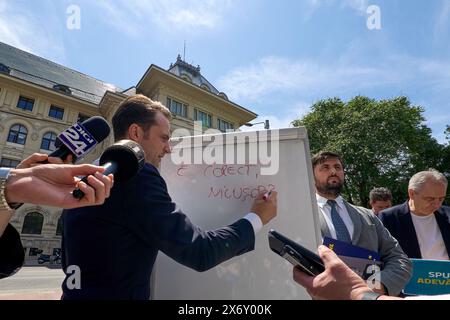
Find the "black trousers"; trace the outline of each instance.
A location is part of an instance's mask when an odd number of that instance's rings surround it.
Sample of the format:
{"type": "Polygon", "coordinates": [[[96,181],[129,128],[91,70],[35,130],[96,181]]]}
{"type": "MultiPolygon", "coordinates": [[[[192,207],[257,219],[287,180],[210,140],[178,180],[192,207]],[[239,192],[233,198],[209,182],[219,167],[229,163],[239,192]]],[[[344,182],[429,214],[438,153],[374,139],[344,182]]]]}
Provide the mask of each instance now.
{"type": "Polygon", "coordinates": [[[17,230],[9,223],[0,239],[0,279],[11,276],[19,270],[22,266],[24,262],[25,253],[21,241],[20,236],[17,230]]]}

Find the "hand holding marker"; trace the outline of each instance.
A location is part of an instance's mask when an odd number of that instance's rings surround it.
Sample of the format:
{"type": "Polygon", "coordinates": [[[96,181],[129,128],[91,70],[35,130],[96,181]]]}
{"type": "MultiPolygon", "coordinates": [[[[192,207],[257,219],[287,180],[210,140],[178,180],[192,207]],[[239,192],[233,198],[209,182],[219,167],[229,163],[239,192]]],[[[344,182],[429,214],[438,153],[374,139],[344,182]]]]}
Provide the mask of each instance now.
{"type": "Polygon", "coordinates": [[[263,200],[266,201],[267,201],[272,192],[270,191],[266,193],[263,195],[263,200]]]}

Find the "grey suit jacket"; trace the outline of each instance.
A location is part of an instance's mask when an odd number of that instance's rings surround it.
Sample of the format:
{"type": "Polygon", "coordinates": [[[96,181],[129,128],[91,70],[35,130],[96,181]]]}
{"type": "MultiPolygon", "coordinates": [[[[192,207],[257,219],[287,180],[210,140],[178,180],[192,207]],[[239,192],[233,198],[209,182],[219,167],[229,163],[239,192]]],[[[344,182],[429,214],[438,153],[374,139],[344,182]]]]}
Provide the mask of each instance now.
{"type": "MultiPolygon", "coordinates": [[[[344,201],[346,207],[354,226],[354,232],[352,238],[352,244],[358,246],[374,251],[378,252],[383,263],[383,269],[381,272],[381,282],[386,288],[389,295],[398,295],[410,279],[412,272],[412,264],[401,248],[398,242],[383,225],[379,219],[368,209],[352,205],[344,201]]],[[[331,237],[330,230],[320,210],[319,218],[321,226],[321,230],[322,236],[326,236],[331,237]]]]}

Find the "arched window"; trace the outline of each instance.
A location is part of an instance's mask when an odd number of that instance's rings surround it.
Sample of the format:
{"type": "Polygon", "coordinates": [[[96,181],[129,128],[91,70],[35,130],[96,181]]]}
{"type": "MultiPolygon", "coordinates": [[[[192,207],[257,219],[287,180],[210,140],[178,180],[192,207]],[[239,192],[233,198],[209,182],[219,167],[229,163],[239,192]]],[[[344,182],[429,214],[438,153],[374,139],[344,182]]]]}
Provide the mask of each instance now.
{"type": "Polygon", "coordinates": [[[48,132],[46,133],[45,133],[42,139],[41,146],[40,148],[44,150],[54,151],[56,149],[55,146],[56,134],[52,132],[48,132]]]}
{"type": "Polygon", "coordinates": [[[192,83],[193,82],[191,77],[187,74],[185,73],[184,73],[180,75],[181,78],[187,81],[192,83]]]}
{"type": "Polygon", "coordinates": [[[62,216],[60,216],[58,220],[57,226],[56,233],[57,236],[61,236],[62,234],[63,227],[63,223],[62,216]]]}
{"type": "Polygon", "coordinates": [[[201,87],[202,88],[210,92],[211,92],[211,91],[210,87],[205,84],[202,84],[201,87]]]}
{"type": "Polygon", "coordinates": [[[26,215],[24,221],[22,230],[22,234],[41,234],[43,225],[44,217],[43,215],[37,212],[31,212],[26,215]]]}
{"type": "Polygon", "coordinates": [[[227,100],[229,100],[226,94],[222,92],[219,92],[218,95],[224,99],[227,100]]]}
{"type": "Polygon", "coordinates": [[[1,73],[10,74],[11,71],[10,68],[9,68],[5,65],[1,63],[0,64],[0,71],[1,73]]]}
{"type": "Polygon", "coordinates": [[[68,86],[60,84],[55,84],[53,87],[54,90],[64,92],[62,93],[70,94],[72,93],[71,89],[68,86]]]}
{"type": "Polygon", "coordinates": [[[27,130],[25,126],[18,124],[14,124],[11,128],[8,135],[7,141],[10,142],[24,145],[26,141],[27,135],[27,130]]]}

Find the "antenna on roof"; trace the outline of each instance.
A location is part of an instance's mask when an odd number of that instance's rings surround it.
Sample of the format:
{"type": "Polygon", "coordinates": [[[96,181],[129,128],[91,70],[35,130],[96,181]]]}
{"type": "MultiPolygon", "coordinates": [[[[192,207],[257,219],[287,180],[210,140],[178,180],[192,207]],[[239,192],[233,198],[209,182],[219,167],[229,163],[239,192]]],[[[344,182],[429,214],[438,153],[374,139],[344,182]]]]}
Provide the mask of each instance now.
{"type": "Polygon", "coordinates": [[[184,44],[183,57],[183,61],[186,61],[185,57],[186,49],[186,40],[184,40],[184,44]]]}

